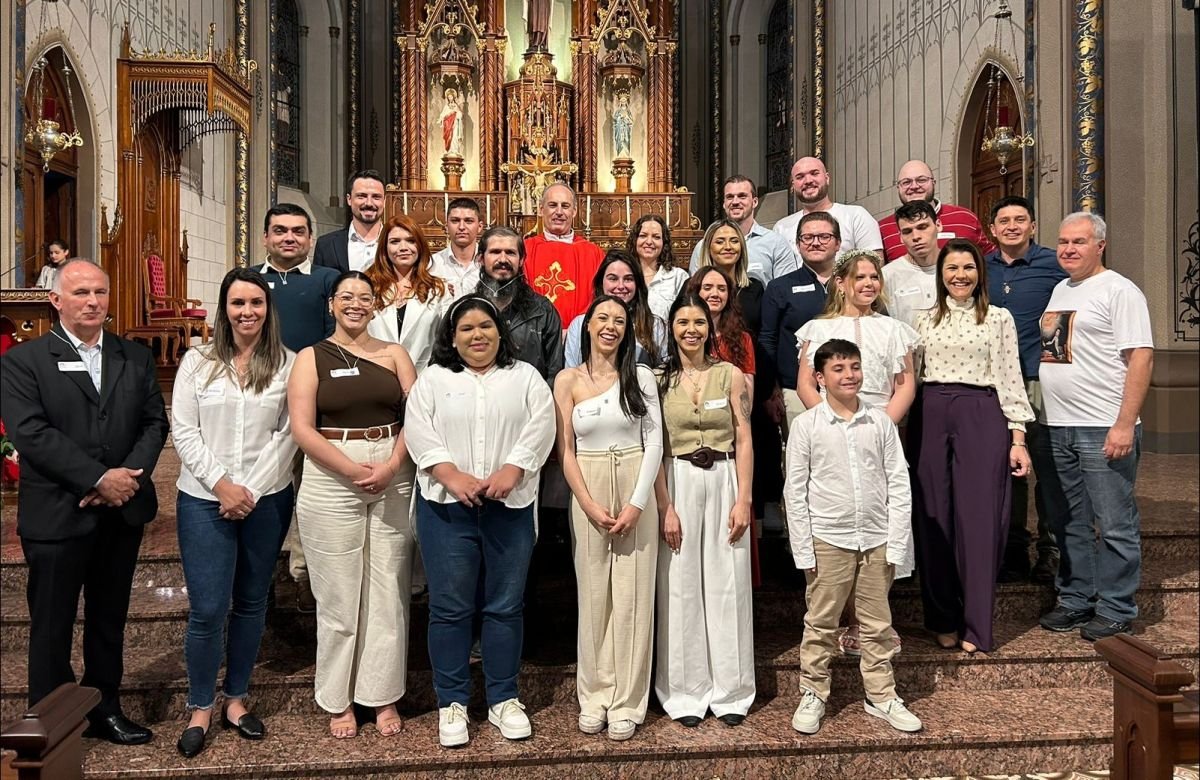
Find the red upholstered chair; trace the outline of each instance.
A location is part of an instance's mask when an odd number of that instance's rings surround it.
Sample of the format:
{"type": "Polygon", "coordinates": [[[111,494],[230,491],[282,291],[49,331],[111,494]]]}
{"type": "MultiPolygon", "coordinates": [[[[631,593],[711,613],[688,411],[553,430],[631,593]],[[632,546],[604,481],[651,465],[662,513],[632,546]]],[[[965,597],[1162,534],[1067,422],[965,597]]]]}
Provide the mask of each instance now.
{"type": "Polygon", "coordinates": [[[204,344],[209,340],[209,326],[207,322],[207,311],[201,307],[203,303],[197,299],[172,297],[167,294],[167,283],[165,263],[161,256],[155,253],[151,253],[146,256],[143,271],[146,292],[145,296],[146,322],[147,326],[178,327],[182,329],[186,345],[191,336],[198,335],[204,344]]]}

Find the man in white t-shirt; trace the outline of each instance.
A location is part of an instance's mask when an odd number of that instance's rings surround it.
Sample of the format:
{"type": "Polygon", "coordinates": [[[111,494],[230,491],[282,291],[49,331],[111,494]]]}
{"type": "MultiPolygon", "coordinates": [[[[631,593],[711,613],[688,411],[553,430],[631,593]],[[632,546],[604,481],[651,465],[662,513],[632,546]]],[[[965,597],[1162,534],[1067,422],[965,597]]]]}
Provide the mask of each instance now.
{"type": "Polygon", "coordinates": [[[798,211],[779,220],[774,226],[774,230],[785,238],[788,244],[799,257],[799,250],[796,244],[796,233],[799,221],[805,214],[817,211],[829,212],[838,222],[842,238],[840,253],[858,249],[875,250],[882,259],[884,245],[878,223],[865,208],[855,205],[835,203],[829,195],[831,178],[823,162],[816,157],[803,157],[796,161],[791,172],[792,190],[801,206],[798,211]]]}
{"type": "Polygon", "coordinates": [[[1045,629],[1065,632],[1081,626],[1080,635],[1090,641],[1131,631],[1131,621],[1138,615],[1134,597],[1140,580],[1141,560],[1140,521],[1134,491],[1141,437],[1140,410],[1147,394],[1153,363],[1152,330],[1145,296],[1133,282],[1102,265],[1107,225],[1099,216],[1084,211],[1068,215],[1060,226],[1057,248],[1058,263],[1070,276],[1055,287],[1041,321],[1042,354],[1039,372],[1054,461],[1071,512],[1054,528],[1062,556],[1057,583],[1057,606],[1039,621],[1045,629]]]}
{"type": "Polygon", "coordinates": [[[883,267],[884,291],[889,315],[915,328],[917,315],[936,306],[936,269],[938,253],[938,235],[941,229],[934,206],[927,201],[919,200],[904,204],[895,211],[899,233],[907,254],[883,267]]]}
{"type": "Polygon", "coordinates": [[[480,263],[477,255],[479,238],[485,228],[481,219],[479,204],[473,198],[459,197],[449,201],[446,220],[447,246],[431,256],[428,267],[432,274],[441,278],[451,286],[453,298],[458,299],[474,292],[480,280],[480,263]]]}

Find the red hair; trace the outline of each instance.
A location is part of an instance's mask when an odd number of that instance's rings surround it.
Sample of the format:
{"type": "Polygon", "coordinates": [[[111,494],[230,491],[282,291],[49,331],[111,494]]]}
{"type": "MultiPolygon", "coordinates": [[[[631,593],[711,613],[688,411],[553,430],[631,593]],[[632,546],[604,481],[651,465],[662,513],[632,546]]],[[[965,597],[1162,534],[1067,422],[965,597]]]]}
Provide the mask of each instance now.
{"type": "Polygon", "coordinates": [[[381,309],[394,302],[395,288],[402,277],[388,255],[387,249],[388,237],[393,229],[398,228],[405,230],[412,236],[417,246],[417,259],[411,272],[413,295],[424,304],[432,296],[442,297],[448,289],[444,280],[431,274],[428,267],[431,256],[429,244],[415,222],[407,215],[399,214],[386,221],[381,231],[375,259],[364,272],[378,292],[377,306],[381,309]]]}

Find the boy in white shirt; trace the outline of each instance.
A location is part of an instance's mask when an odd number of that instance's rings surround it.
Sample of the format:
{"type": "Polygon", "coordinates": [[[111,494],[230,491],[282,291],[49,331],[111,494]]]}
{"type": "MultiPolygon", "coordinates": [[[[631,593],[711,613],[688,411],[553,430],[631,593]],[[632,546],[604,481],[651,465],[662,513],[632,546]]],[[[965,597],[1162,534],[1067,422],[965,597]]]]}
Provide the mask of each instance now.
{"type": "Polygon", "coordinates": [[[862,384],[861,354],[855,343],[833,338],[819,347],[812,360],[817,379],[826,392],[825,400],[794,419],[787,444],[785,496],[791,546],[796,565],[805,572],[807,609],[801,652],[801,685],[804,693],[791,723],[798,732],[809,734],[818,731],[830,690],[830,664],[837,651],[838,618],[852,592],[860,624],[861,670],[866,695],[865,710],[901,731],[919,731],[923,725],[896,694],[891,659],[895,652],[888,595],[892,580],[912,572],[914,556],[911,526],[911,488],[897,429],[885,413],[857,398],[862,384]]]}

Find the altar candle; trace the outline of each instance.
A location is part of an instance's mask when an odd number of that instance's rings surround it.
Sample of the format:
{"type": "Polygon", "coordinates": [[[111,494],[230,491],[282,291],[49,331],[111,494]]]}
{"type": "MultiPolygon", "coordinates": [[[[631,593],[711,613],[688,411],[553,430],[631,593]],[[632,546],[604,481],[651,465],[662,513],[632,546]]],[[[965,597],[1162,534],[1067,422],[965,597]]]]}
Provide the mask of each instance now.
{"type": "Polygon", "coordinates": [[[444,191],[444,221],[448,223],[448,206],[449,202],[448,193],[444,191]]]}
{"type": "Polygon", "coordinates": [[[409,214],[408,213],[408,194],[406,190],[403,193],[402,210],[405,215],[409,214]]]}
{"type": "Polygon", "coordinates": [[[486,215],[486,224],[489,228],[491,225],[491,202],[490,195],[485,197],[486,215]]]}
{"type": "Polygon", "coordinates": [[[627,195],[625,201],[626,199],[626,217],[627,227],[631,225],[631,205],[630,196],[627,195]]]}
{"type": "Polygon", "coordinates": [[[585,226],[590,230],[591,197],[589,194],[586,199],[585,226]]]}
{"type": "Polygon", "coordinates": [[[669,228],[670,222],[670,200],[669,195],[665,197],[665,223],[669,228]]]}

